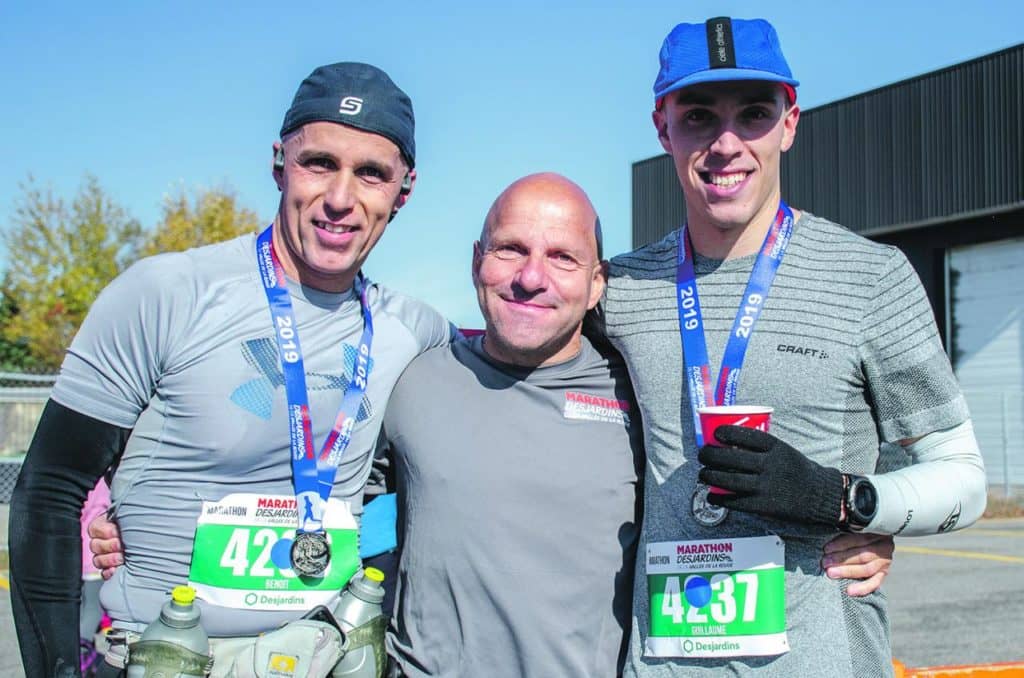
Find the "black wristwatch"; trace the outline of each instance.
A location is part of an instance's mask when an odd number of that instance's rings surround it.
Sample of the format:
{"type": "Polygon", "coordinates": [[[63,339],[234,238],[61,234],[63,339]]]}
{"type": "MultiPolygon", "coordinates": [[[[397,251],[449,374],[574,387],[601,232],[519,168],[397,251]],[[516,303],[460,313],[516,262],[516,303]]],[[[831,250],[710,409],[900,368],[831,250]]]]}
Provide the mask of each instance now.
{"type": "Polygon", "coordinates": [[[877,511],[877,491],[873,484],[865,477],[851,474],[845,474],[846,488],[844,495],[844,502],[845,520],[842,527],[856,531],[865,528],[874,518],[877,511]]]}

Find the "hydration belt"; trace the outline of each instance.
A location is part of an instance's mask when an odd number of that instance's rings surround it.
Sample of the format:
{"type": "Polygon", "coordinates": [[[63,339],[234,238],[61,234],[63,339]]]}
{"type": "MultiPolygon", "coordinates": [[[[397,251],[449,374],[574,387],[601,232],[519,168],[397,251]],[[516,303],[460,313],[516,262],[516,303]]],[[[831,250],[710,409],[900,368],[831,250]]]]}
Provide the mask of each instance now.
{"type": "MultiPolygon", "coordinates": [[[[310,619],[299,619],[288,623],[273,631],[256,636],[231,638],[210,638],[212,661],[203,675],[215,678],[263,678],[270,676],[283,678],[294,677],[326,678],[348,649],[348,639],[335,627],[327,623],[310,619]]],[[[125,670],[130,659],[132,646],[141,639],[142,634],[124,629],[112,629],[107,635],[108,649],[103,659],[114,668],[125,670]]]]}

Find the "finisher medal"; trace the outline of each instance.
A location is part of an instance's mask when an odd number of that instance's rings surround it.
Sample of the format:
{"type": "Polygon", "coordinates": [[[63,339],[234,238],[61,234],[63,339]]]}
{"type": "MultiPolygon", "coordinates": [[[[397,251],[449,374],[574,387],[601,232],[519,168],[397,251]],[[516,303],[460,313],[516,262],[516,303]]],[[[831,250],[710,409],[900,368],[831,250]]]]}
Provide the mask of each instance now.
{"type": "Polygon", "coordinates": [[[297,574],[307,577],[321,577],[329,564],[330,554],[326,533],[322,532],[299,532],[295,536],[290,553],[290,557],[293,569],[297,574]]]}
{"type": "Polygon", "coordinates": [[[714,505],[707,502],[710,487],[699,483],[695,492],[692,498],[692,513],[697,522],[706,527],[713,527],[722,523],[728,515],[728,508],[714,505]]]}
{"type": "MultiPolygon", "coordinates": [[[[781,202],[768,230],[752,270],[724,350],[716,386],[712,389],[710,365],[698,292],[692,246],[685,223],[678,234],[676,283],[679,327],[684,368],[682,378],[688,395],[697,451],[705,444],[699,413],[700,409],[712,405],[732,405],[736,403],[740,373],[749,341],[791,237],[794,224],[793,214],[789,207],[781,202]]],[[[709,487],[698,483],[692,498],[692,515],[701,526],[712,527],[721,524],[728,515],[728,508],[708,504],[709,487]]]]}
{"type": "Polygon", "coordinates": [[[353,366],[351,380],[344,392],[334,424],[323,443],[320,453],[316,453],[313,442],[313,430],[301,347],[298,334],[299,323],[294,314],[285,273],[273,247],[273,228],[272,224],[256,238],[256,258],[272,321],[284,378],[289,425],[289,442],[293,480],[296,497],[298,524],[290,555],[293,570],[299,575],[313,578],[322,577],[328,566],[330,553],[327,537],[323,529],[323,519],[333,486],[338,465],[350,442],[369,381],[373,325],[366,282],[360,271],[353,281],[353,292],[358,296],[363,320],[363,328],[353,366]]]}

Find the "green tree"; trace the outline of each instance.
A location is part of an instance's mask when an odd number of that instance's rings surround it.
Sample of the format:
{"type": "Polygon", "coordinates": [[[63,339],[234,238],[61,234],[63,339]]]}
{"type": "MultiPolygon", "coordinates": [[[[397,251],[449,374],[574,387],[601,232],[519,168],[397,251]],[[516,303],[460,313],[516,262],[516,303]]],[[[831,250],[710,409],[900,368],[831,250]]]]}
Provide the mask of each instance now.
{"type": "Polygon", "coordinates": [[[164,199],[162,219],[143,244],[140,254],[146,256],[163,252],[180,251],[193,247],[223,241],[258,229],[261,222],[254,211],[238,206],[236,193],[228,188],[193,191],[191,197],[183,190],[164,199]]]}
{"type": "Polygon", "coordinates": [[[31,179],[22,187],[23,194],[17,203],[11,226],[3,233],[8,259],[5,293],[8,312],[0,332],[4,340],[16,346],[27,346],[33,359],[42,367],[57,368],[67,347],[91,304],[101,290],[137,256],[141,235],[140,225],[108,196],[94,176],[87,175],[77,195],[70,204],[35,185],[31,179]]]}
{"type": "MultiPolygon", "coordinates": [[[[0,331],[0,372],[12,372],[35,371],[39,369],[38,361],[34,360],[26,340],[14,341],[7,339],[0,331]]],[[[17,313],[17,306],[12,296],[9,292],[10,284],[10,275],[6,273],[0,285],[0,328],[6,327],[10,321],[17,313]]]]}
{"type": "Polygon", "coordinates": [[[111,280],[139,257],[222,241],[258,229],[259,219],[253,211],[240,207],[232,189],[195,190],[190,196],[183,190],[165,199],[161,221],[148,233],[106,194],[95,177],[88,174],[71,205],[47,190],[41,189],[30,179],[24,186],[10,227],[2,234],[8,256],[8,269],[0,288],[0,364],[19,369],[56,369],[96,296],[111,280]]]}

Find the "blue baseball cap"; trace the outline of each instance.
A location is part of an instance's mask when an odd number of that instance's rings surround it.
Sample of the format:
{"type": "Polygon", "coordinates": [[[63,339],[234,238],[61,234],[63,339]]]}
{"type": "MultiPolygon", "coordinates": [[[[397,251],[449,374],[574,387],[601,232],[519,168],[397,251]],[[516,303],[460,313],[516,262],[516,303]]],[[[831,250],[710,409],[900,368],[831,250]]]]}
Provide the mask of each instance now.
{"type": "Polygon", "coordinates": [[[414,118],[411,100],[391,79],[383,70],[369,64],[353,62],[343,62],[318,67],[301,83],[285,116],[280,132],[281,137],[309,122],[326,121],[338,123],[383,136],[396,144],[411,169],[415,166],[414,118]]]}
{"type": "Polygon", "coordinates": [[[778,82],[786,85],[791,101],[796,101],[795,87],[800,84],[793,77],[782,51],[776,31],[770,23],[762,19],[731,19],[726,16],[707,20],[704,24],[679,23],[666,37],[660,51],[660,69],[653,88],[656,102],[660,102],[666,94],[697,83],[743,80],[760,80],[778,82]]]}

